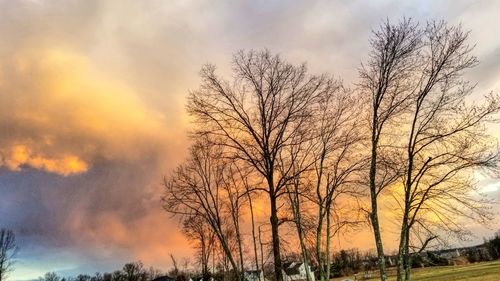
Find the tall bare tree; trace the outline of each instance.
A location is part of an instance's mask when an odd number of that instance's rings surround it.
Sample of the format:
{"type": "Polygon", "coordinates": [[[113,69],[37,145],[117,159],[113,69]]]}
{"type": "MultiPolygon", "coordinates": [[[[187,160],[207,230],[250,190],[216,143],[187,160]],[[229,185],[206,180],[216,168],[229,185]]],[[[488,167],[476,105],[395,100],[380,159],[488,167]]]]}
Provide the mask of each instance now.
{"type": "Polygon", "coordinates": [[[252,51],[246,52],[242,51],[233,56],[233,68],[234,80],[229,82],[217,76],[214,65],[204,66],[200,74],[203,80],[200,89],[191,93],[188,102],[188,110],[199,125],[196,129],[196,135],[210,135],[222,145],[228,148],[228,151],[254,169],[265,181],[266,187],[260,189],[268,194],[270,205],[270,219],[275,277],[276,281],[282,281],[279,231],[278,200],[284,193],[284,186],[292,178],[290,166],[283,167],[278,160],[280,153],[294,138],[298,130],[311,115],[310,107],[318,95],[328,83],[325,77],[308,75],[305,65],[293,65],[272,54],[268,51],[256,52],[252,51]]]}
{"type": "Polygon", "coordinates": [[[387,125],[395,120],[398,116],[407,106],[411,93],[411,89],[416,88],[412,79],[412,72],[419,66],[418,55],[422,46],[420,31],[410,20],[403,20],[399,25],[393,25],[387,22],[382,25],[379,30],[374,32],[370,42],[371,50],[368,62],[361,67],[359,88],[369,101],[370,111],[369,123],[370,127],[370,152],[369,185],[371,209],[369,213],[369,217],[373,230],[378,257],[378,263],[381,281],[387,280],[386,264],[378,214],[378,197],[381,191],[396,180],[399,172],[393,168],[391,164],[391,159],[384,155],[384,149],[391,140],[385,134],[387,125]]]}
{"type": "Polygon", "coordinates": [[[17,247],[15,235],[13,231],[6,229],[1,228],[0,231],[0,281],[5,280],[10,272],[13,270],[14,258],[17,253],[18,247],[17,247]]]}
{"type": "Polygon", "coordinates": [[[488,95],[482,103],[468,104],[466,100],[473,92],[474,86],[463,79],[464,71],[476,65],[478,61],[471,53],[472,47],[467,44],[468,32],[464,32],[459,26],[449,26],[443,21],[430,21],[418,34],[422,43],[421,52],[414,59],[419,61],[411,76],[415,87],[407,90],[411,96],[407,114],[398,127],[408,136],[403,139],[401,155],[404,155],[402,181],[404,189],[401,196],[396,196],[402,211],[402,219],[398,257],[398,280],[410,280],[410,235],[415,224],[420,225],[412,231],[424,231],[419,251],[424,248],[430,241],[437,238],[429,222],[429,216],[437,220],[440,227],[451,232],[461,234],[464,228],[457,223],[457,216],[467,217],[482,221],[488,218],[483,200],[475,198],[473,192],[476,188],[473,179],[473,172],[482,169],[497,172],[500,158],[499,152],[491,137],[485,132],[484,125],[495,118],[500,108],[500,100],[498,96],[488,95]]]}
{"type": "MultiPolygon", "coordinates": [[[[307,266],[311,259],[311,253],[316,253],[315,260],[318,265],[320,280],[326,280],[330,274],[330,240],[333,233],[339,231],[333,229],[332,216],[337,227],[348,225],[347,220],[333,215],[333,209],[339,204],[338,199],[346,195],[360,197],[361,193],[355,182],[363,166],[364,154],[360,152],[362,136],[359,126],[359,108],[357,100],[352,93],[344,89],[340,81],[331,80],[329,85],[318,98],[314,107],[314,117],[308,120],[301,129],[302,134],[297,134],[292,144],[285,149],[288,154],[287,160],[292,162],[293,173],[295,177],[286,185],[293,219],[296,228],[303,259],[307,266]],[[313,215],[310,211],[313,206],[317,206],[317,216],[313,215]],[[309,248],[307,242],[315,247],[309,248]],[[317,221],[311,224],[311,219],[317,221]],[[324,231],[326,227],[326,236],[324,231]]],[[[354,212],[349,213],[350,221],[354,222],[354,212]]]]}

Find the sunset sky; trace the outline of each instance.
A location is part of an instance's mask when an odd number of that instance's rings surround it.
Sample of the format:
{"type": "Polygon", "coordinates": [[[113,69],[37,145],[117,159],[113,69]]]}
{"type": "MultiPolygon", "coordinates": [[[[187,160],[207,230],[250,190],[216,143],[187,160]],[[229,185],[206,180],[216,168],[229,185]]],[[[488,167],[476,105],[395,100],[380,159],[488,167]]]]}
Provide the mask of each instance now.
{"type": "MultiPolygon", "coordinates": [[[[127,261],[139,260],[165,270],[170,267],[169,253],[181,258],[191,256],[189,244],[178,230],[176,221],[162,210],[160,202],[162,178],[187,156],[189,119],[185,111],[186,95],[200,84],[198,73],[203,63],[217,63],[221,73],[229,74],[231,54],[241,49],[268,49],[295,63],[307,61],[309,70],[314,73],[330,72],[350,86],[356,81],[359,64],[367,58],[370,33],[385,19],[398,20],[408,16],[420,21],[443,19],[471,31],[471,42],[477,43],[475,53],[482,63],[467,74],[467,78],[478,82],[477,95],[500,90],[500,1],[194,1],[131,1],[125,0],[83,1],[3,0],[0,4],[0,226],[12,229],[18,238],[20,250],[11,280],[33,279],[49,271],[57,271],[63,275],[119,269],[127,261]]],[[[336,244],[345,247],[371,248],[373,238],[368,230],[363,234],[336,244]]],[[[500,180],[488,179],[479,182],[491,198],[500,199],[500,180]]],[[[489,229],[477,226],[479,241],[500,227],[497,223],[489,229]]]]}

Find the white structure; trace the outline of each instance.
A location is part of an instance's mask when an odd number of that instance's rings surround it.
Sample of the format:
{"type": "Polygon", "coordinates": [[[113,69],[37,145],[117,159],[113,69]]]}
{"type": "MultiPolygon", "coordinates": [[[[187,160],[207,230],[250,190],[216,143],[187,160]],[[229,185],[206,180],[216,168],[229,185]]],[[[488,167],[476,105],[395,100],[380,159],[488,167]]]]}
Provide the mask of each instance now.
{"type": "Polygon", "coordinates": [[[265,281],[264,277],[263,272],[262,270],[252,270],[248,271],[245,271],[244,274],[245,281],[265,281]]]}
{"type": "Polygon", "coordinates": [[[442,258],[449,259],[451,259],[456,258],[461,256],[459,249],[447,249],[449,250],[444,250],[440,251],[438,255],[442,258]]]}
{"type": "MultiPolygon", "coordinates": [[[[188,280],[191,281],[201,281],[204,279],[201,277],[192,277],[188,280]]],[[[209,280],[211,281],[215,281],[216,280],[212,277],[211,276],[209,280]]]]}
{"type": "MultiPolygon", "coordinates": [[[[283,263],[283,275],[284,281],[303,281],[307,280],[306,269],[305,264],[301,262],[285,262],[287,263],[283,263]]],[[[310,280],[313,281],[315,280],[313,271],[312,270],[310,266],[309,265],[310,280]]]]}

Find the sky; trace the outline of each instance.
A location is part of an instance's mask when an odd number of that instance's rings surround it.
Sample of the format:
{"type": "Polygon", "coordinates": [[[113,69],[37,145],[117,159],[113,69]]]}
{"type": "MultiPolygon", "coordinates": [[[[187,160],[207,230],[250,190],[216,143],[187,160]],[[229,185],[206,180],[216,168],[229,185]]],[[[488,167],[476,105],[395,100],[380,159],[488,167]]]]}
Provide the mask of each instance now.
{"type": "MultiPolygon", "coordinates": [[[[49,271],[71,274],[119,269],[126,261],[139,260],[162,269],[168,269],[170,252],[181,258],[192,256],[189,244],[178,230],[177,222],[161,209],[162,178],[187,157],[189,118],[185,111],[186,95],[200,85],[199,70],[204,63],[216,63],[222,73],[229,73],[231,55],[241,49],[268,49],[295,63],[307,61],[311,73],[330,72],[349,85],[355,82],[359,65],[367,56],[371,31],[386,19],[395,20],[410,17],[423,23],[427,20],[442,19],[471,31],[471,42],[476,43],[475,53],[482,63],[466,75],[478,83],[478,95],[500,90],[500,70],[499,1],[213,1],[195,0],[133,1],[126,0],[84,1],[0,0],[0,226],[12,229],[16,234],[20,248],[15,270],[10,276],[14,281],[35,278],[49,271]]],[[[487,179],[479,182],[492,199],[500,199],[500,179],[487,179]]],[[[341,246],[356,245],[366,249],[372,247],[372,237],[366,235],[348,240],[341,246]]],[[[488,229],[476,226],[479,236],[492,234],[494,225],[488,229]]]]}

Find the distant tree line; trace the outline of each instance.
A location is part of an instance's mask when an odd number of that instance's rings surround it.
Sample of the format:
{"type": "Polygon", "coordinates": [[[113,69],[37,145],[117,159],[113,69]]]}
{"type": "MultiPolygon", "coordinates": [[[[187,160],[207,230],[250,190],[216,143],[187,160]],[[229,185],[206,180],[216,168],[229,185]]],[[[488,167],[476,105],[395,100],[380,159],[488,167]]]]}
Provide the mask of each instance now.
{"type": "Polygon", "coordinates": [[[161,271],[153,268],[145,268],[141,262],[132,262],[124,265],[121,270],[116,270],[112,272],[100,273],[98,272],[92,275],[84,274],[80,274],[76,276],[72,277],[64,276],[60,276],[54,272],[47,272],[44,276],[37,279],[39,281],[149,281],[154,279],[162,275],[161,271]]]}
{"type": "Polygon", "coordinates": [[[469,262],[474,263],[474,262],[487,261],[493,260],[500,259],[500,231],[497,231],[493,237],[486,239],[483,245],[477,249],[473,248],[469,249],[466,253],[466,256],[469,262]]]}
{"type": "MultiPolygon", "coordinates": [[[[496,260],[500,259],[500,230],[491,237],[485,240],[484,243],[479,245],[456,249],[460,255],[454,258],[446,258],[440,255],[441,251],[451,251],[448,249],[443,250],[425,251],[412,254],[411,267],[415,268],[452,265],[457,263],[462,264],[465,262],[471,263],[496,260]]],[[[332,262],[331,266],[332,268],[330,278],[346,276],[351,276],[357,273],[359,278],[362,278],[364,273],[372,277],[372,271],[376,269],[378,260],[376,253],[369,251],[364,252],[355,248],[353,249],[342,250],[333,253],[331,258],[332,262]]],[[[386,259],[396,259],[398,255],[386,256],[386,259]]],[[[392,267],[397,265],[396,262],[392,267]]]]}
{"type": "MultiPolygon", "coordinates": [[[[44,276],[37,279],[37,281],[150,281],[163,276],[167,276],[177,281],[187,281],[191,278],[195,280],[212,277],[216,280],[222,280],[226,277],[224,271],[220,269],[216,271],[204,276],[203,272],[195,270],[196,264],[185,264],[180,269],[175,258],[171,256],[173,264],[172,269],[166,272],[155,269],[151,267],[147,268],[140,262],[132,262],[125,264],[121,270],[116,270],[112,272],[102,273],[96,273],[92,275],[84,274],[80,274],[74,277],[61,276],[54,272],[48,272],[44,276]]],[[[332,253],[330,258],[331,264],[330,278],[356,275],[361,279],[367,276],[372,277],[372,272],[378,268],[378,258],[376,252],[370,251],[361,251],[358,249],[354,248],[337,251],[332,253]]],[[[462,248],[463,256],[470,263],[500,259],[500,230],[493,237],[486,239],[484,243],[475,247],[462,248]]],[[[427,251],[419,253],[414,253],[411,266],[415,268],[437,266],[444,266],[453,264],[451,260],[440,256],[440,251],[427,251]]],[[[287,259],[296,259],[301,257],[301,253],[288,253],[287,259]]],[[[397,255],[386,256],[386,259],[395,259],[397,255]]],[[[266,272],[272,272],[272,268],[268,268],[266,272]]]]}
{"type": "MultiPolygon", "coordinates": [[[[179,281],[198,280],[210,280],[211,277],[217,280],[223,280],[228,278],[224,269],[220,267],[207,274],[203,271],[196,270],[196,264],[191,264],[188,260],[184,260],[182,266],[179,267],[177,260],[171,254],[172,265],[172,269],[166,272],[150,267],[146,267],[140,262],[132,262],[125,264],[121,270],[116,270],[112,272],[90,274],[80,274],[76,276],[61,276],[54,272],[47,272],[43,277],[39,277],[36,281],[150,281],[160,277],[167,276],[173,280],[179,281]]],[[[330,258],[331,264],[330,278],[349,276],[355,274],[360,278],[371,278],[374,270],[378,267],[378,258],[376,253],[372,251],[361,251],[358,249],[354,248],[352,249],[341,250],[332,253],[330,258]]],[[[459,249],[462,254],[460,258],[464,258],[470,263],[500,259],[500,230],[481,245],[459,249]]],[[[413,268],[436,266],[443,266],[454,264],[453,260],[445,258],[440,255],[440,251],[426,251],[419,253],[412,253],[411,266],[413,268]]],[[[286,257],[287,259],[296,260],[300,258],[302,254],[290,252],[286,257]]],[[[13,232],[3,229],[4,237],[8,232],[12,240],[13,232]]],[[[273,268],[268,266],[265,270],[269,276],[272,272],[273,268]]],[[[386,256],[386,259],[395,259],[397,255],[386,256]]],[[[13,249],[11,243],[9,249],[13,249]]]]}
{"type": "Polygon", "coordinates": [[[494,236],[487,240],[486,240],[485,244],[489,252],[489,253],[493,259],[500,259],[500,231],[497,231],[494,236]]]}

